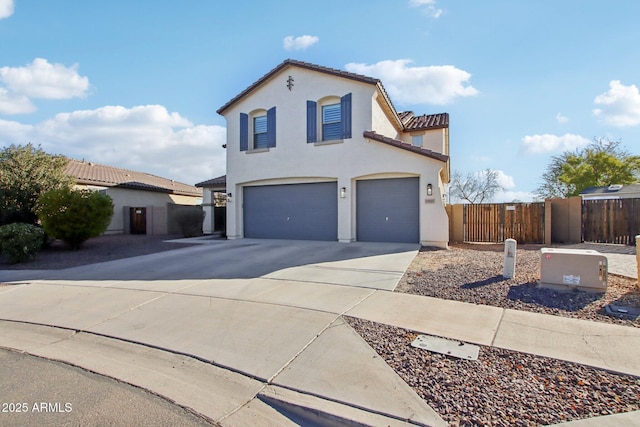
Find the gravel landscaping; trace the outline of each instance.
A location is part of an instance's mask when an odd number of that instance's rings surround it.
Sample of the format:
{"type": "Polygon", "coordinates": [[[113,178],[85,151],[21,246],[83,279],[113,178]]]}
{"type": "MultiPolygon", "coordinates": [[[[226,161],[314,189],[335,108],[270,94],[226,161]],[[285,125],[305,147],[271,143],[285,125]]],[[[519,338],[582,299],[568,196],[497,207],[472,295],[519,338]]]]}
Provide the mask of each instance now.
{"type": "Polygon", "coordinates": [[[439,415],[453,426],[529,426],[546,425],[603,415],[640,410],[640,378],[627,375],[618,375],[572,363],[490,347],[481,347],[478,360],[474,361],[453,358],[410,346],[417,333],[403,329],[348,317],[347,321],[376,351],[439,415]]]}
{"type": "MultiPolygon", "coordinates": [[[[347,321],[414,390],[452,426],[527,426],[546,425],[610,414],[640,410],[640,378],[628,375],[619,375],[569,362],[490,347],[480,347],[479,360],[471,361],[430,352],[410,345],[419,333],[399,328],[348,317],[347,321]]],[[[399,284],[397,291],[471,303],[640,327],[640,320],[619,318],[605,315],[604,306],[611,303],[640,309],[640,294],[635,280],[609,275],[608,291],[604,295],[582,292],[562,292],[539,288],[536,283],[539,278],[539,245],[527,245],[518,248],[515,278],[508,280],[503,279],[503,245],[465,245],[453,245],[450,250],[424,248],[418,253],[399,284]]]]}
{"type": "Polygon", "coordinates": [[[635,280],[609,274],[608,287],[605,294],[591,293],[580,291],[556,291],[539,287],[536,282],[540,277],[540,245],[525,245],[518,247],[516,263],[516,273],[513,279],[505,280],[502,276],[504,264],[504,245],[463,244],[451,246],[449,250],[423,248],[417,255],[398,285],[397,291],[445,299],[562,316],[640,327],[640,320],[607,315],[603,307],[609,304],[634,308],[640,308],[640,291],[635,280]]]}

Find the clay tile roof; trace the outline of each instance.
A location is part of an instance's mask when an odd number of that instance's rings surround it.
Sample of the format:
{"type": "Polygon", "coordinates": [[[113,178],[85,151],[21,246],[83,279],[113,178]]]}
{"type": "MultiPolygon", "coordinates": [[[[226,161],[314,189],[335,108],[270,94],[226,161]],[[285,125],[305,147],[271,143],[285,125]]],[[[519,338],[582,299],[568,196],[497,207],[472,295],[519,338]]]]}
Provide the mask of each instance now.
{"type": "Polygon", "coordinates": [[[261,85],[263,83],[283,69],[289,66],[296,66],[302,68],[353,80],[374,85],[379,85],[380,83],[379,79],[377,79],[354,73],[323,66],[313,64],[301,61],[291,59],[287,59],[259,79],[254,83],[217,110],[217,114],[221,114],[227,109],[238,101],[261,85]]]}
{"type": "Polygon", "coordinates": [[[226,175],[224,175],[219,177],[208,180],[195,184],[196,187],[216,187],[225,188],[226,186],[226,175]]]}
{"type": "Polygon", "coordinates": [[[405,112],[400,112],[399,111],[398,116],[404,127],[414,116],[414,115],[413,111],[403,111],[405,112]]]}
{"type": "Polygon", "coordinates": [[[181,195],[200,197],[202,196],[202,191],[193,186],[145,173],[96,164],[91,162],[73,160],[69,160],[65,170],[67,174],[76,178],[78,184],[92,185],[108,187],[123,187],[181,195]]]}
{"type": "Polygon", "coordinates": [[[366,138],[383,143],[402,149],[416,153],[439,161],[446,162],[449,160],[449,156],[435,152],[434,151],[419,147],[413,145],[399,140],[383,136],[373,131],[365,131],[362,135],[366,138]]]}
{"type": "Polygon", "coordinates": [[[449,127],[449,117],[448,113],[442,113],[429,115],[415,116],[414,117],[411,111],[411,118],[408,118],[407,122],[403,121],[404,126],[406,131],[432,129],[445,128],[449,127]]]}

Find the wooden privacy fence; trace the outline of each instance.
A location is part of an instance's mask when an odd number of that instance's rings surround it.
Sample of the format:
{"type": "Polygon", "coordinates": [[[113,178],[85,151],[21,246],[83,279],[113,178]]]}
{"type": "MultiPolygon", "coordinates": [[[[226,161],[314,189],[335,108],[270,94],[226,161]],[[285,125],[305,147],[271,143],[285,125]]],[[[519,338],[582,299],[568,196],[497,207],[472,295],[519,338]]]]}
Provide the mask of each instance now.
{"type": "Polygon", "coordinates": [[[544,203],[505,203],[503,204],[468,204],[463,206],[464,241],[473,242],[487,242],[500,243],[509,238],[515,239],[519,243],[545,243],[545,210],[544,203]]]}
{"type": "Polygon", "coordinates": [[[635,235],[640,234],[640,199],[636,198],[633,199],[584,200],[582,214],[582,239],[587,242],[608,243],[631,245],[635,245],[635,235]]]}

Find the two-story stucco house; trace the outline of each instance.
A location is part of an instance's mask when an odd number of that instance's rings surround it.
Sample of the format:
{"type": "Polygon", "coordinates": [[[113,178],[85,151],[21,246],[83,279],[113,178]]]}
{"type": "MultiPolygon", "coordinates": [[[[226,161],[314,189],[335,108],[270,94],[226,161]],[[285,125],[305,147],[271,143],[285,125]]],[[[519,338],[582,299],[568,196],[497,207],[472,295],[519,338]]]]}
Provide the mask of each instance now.
{"type": "Polygon", "coordinates": [[[397,113],[381,82],[377,79],[294,60],[286,60],[217,110],[227,120],[227,238],[272,238],[340,241],[413,242],[425,245],[446,247],[448,242],[448,219],[444,206],[444,188],[449,179],[449,118],[447,113],[417,116],[410,112],[397,113]]]}

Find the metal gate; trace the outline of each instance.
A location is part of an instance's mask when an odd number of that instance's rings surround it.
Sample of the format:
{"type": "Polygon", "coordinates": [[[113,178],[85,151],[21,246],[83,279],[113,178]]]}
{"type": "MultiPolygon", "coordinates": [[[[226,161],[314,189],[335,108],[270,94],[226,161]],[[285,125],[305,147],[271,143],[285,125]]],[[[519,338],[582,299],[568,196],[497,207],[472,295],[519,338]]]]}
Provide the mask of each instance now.
{"type": "Polygon", "coordinates": [[[485,242],[500,243],[509,238],[515,239],[519,243],[544,243],[544,228],[545,212],[544,203],[506,203],[502,204],[465,204],[463,209],[464,223],[464,240],[470,242],[485,242]]]}

